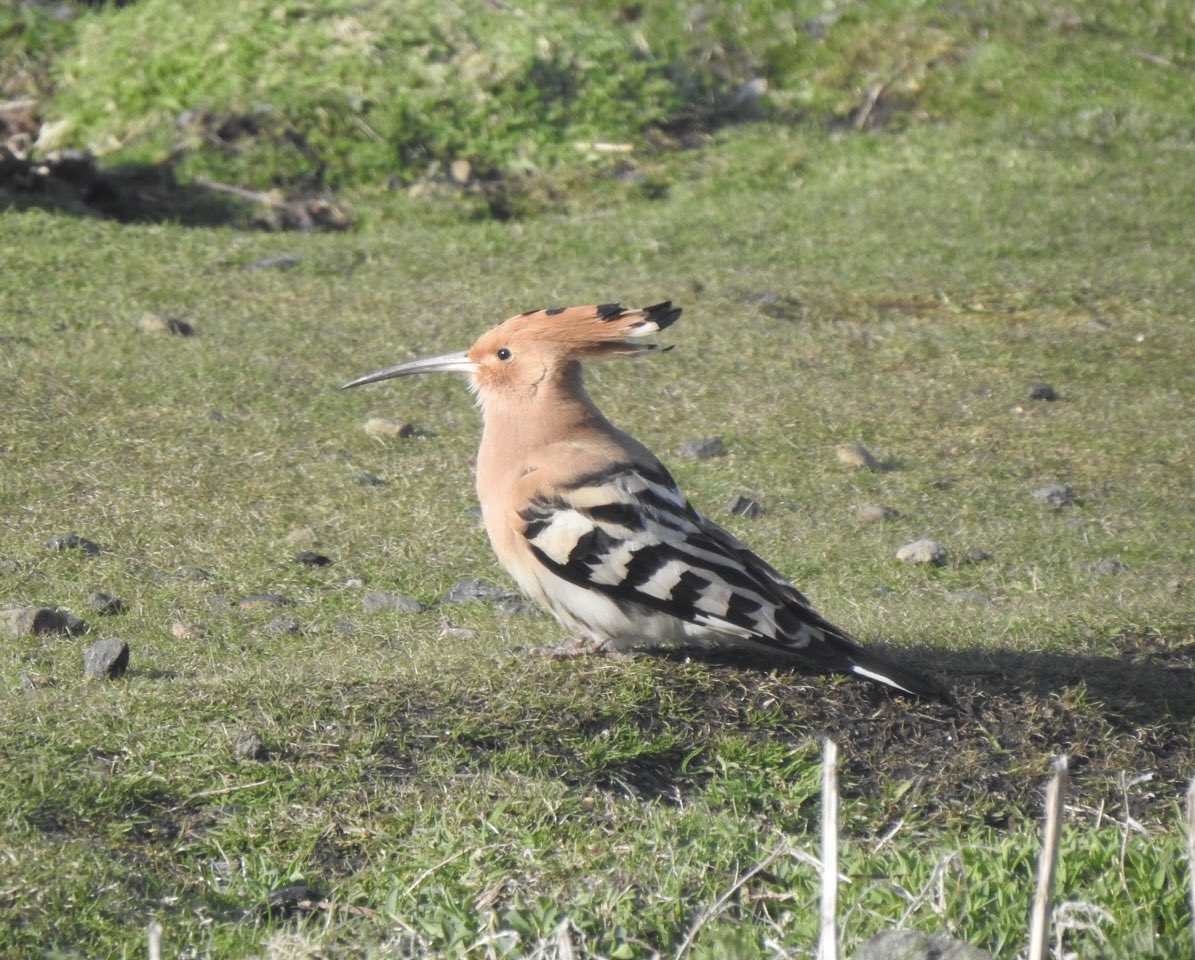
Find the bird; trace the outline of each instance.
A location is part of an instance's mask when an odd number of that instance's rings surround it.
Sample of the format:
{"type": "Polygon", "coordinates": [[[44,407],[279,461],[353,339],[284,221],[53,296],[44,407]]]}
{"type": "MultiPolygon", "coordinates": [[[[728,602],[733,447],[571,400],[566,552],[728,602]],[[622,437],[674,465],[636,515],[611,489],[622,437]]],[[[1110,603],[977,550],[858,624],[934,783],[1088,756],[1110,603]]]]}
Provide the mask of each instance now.
{"type": "Polygon", "coordinates": [[[583,386],[583,364],[605,358],[646,356],[672,348],[641,339],[673,326],[682,310],[666,301],[640,309],[626,309],[619,302],[522,312],[486,330],[467,351],[407,361],[360,376],[342,385],[345,389],[427,371],[464,373],[481,412],[483,425],[476,465],[476,485],[484,525],[496,557],[526,595],[548,610],[573,636],[563,650],[583,654],[649,650],[752,657],[807,672],[853,674],[915,697],[943,699],[938,684],[861,645],[851,634],[822,617],[791,582],[724,528],[695,510],[660,460],[647,447],[611,423],[599,410],[583,386]]]}

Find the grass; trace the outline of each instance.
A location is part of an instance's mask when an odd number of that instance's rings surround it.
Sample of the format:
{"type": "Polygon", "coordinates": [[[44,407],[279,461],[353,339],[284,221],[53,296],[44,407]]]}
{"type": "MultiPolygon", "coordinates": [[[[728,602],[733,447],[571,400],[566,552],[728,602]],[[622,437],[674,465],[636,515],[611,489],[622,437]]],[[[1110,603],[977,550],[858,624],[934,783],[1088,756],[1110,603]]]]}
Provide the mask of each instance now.
{"type": "MultiPolygon", "coordinates": [[[[686,61],[713,37],[772,66],[774,120],[714,130],[699,149],[641,155],[638,170],[666,189],[653,194],[574,168],[553,173],[571,192],[538,215],[507,223],[476,219],[450,198],[389,193],[367,179],[346,194],[363,219],[352,234],[287,236],[165,224],[128,226],[34,209],[0,213],[5,262],[0,361],[0,605],[62,604],[91,622],[91,636],[7,639],[1,651],[0,954],[27,956],[143,956],[149,920],[163,923],[166,956],[553,955],[563,923],[579,956],[674,956],[694,923],[756,863],[775,857],[694,939],[692,957],[811,956],[818,878],[796,852],[816,847],[819,736],[832,732],[843,748],[842,928],[847,948],[896,923],[952,933],[1006,958],[1022,950],[1048,758],[1067,750],[1074,774],[1058,889],[1074,920],[1062,944],[1081,958],[1190,956],[1179,798],[1192,772],[1193,405],[1189,384],[1193,146],[1177,89],[1192,41],[1178,6],[1156,3],[1139,20],[1114,3],[1074,28],[1033,3],[1002,13],[976,4],[954,19],[917,6],[881,6],[889,18],[934,27],[876,47],[877,22],[852,7],[816,54],[836,76],[803,102],[773,20],[709,22],[686,40],[656,12],[638,25],[662,60],[686,61]],[[961,711],[897,701],[852,683],[669,660],[550,662],[525,650],[560,639],[551,620],[435,600],[466,577],[506,584],[469,509],[478,415],[453,377],[338,393],[337,383],[391,361],[464,347],[491,321],[546,304],[668,298],[686,308],[666,356],[591,370],[591,390],[607,414],[660,453],[696,504],[793,577],[824,613],[903,658],[933,664],[957,686],[961,711]],[[852,42],[881,62],[903,59],[901,43],[958,51],[908,96],[920,103],[871,134],[837,129],[872,74],[846,55],[852,42]],[[113,684],[82,681],[80,652],[97,634],[121,636],[133,648],[130,674],[113,684]],[[331,895],[337,907],[290,919],[266,913],[268,893],[298,881],[331,895]],[[427,604],[422,614],[364,614],[352,576],[427,604]],[[930,571],[897,565],[896,548],[924,535],[946,544],[952,562],[930,571]],[[194,338],[141,335],[134,323],[146,309],[183,317],[199,330],[194,338]],[[410,419],[434,436],[379,441],[361,427],[374,414],[410,419]],[[891,469],[861,474],[836,462],[835,444],[863,441],[891,469]],[[674,454],[683,440],[718,434],[729,456],[695,464],[674,454]],[[72,530],[103,545],[100,555],[49,554],[44,541],[72,530]],[[1031,497],[1047,482],[1072,484],[1082,502],[1054,510],[1031,497]],[[227,602],[261,592],[285,593],[293,608],[244,612],[227,602]],[[127,611],[107,619],[85,609],[95,588],[123,597],[127,611]],[[266,741],[268,760],[237,759],[232,743],[247,728],[266,741]],[[759,497],[767,513],[751,522],[724,509],[737,492],[759,497]],[[895,506],[896,519],[861,527],[852,516],[866,502],[895,506]],[[282,252],[300,258],[294,269],[249,271],[244,266],[282,252]],[[314,570],[291,559],[308,545],[336,559],[314,570]],[[1055,386],[1058,402],[1027,399],[1038,380],[1055,386]],[[201,624],[201,638],[173,637],[174,621],[201,624]],[[273,632],[279,614],[299,620],[300,633],[273,632]],[[951,600],[962,589],[990,596],[989,604],[951,600]],[[1093,569],[1111,557],[1128,568],[1114,576],[1093,569]],[[179,577],[182,565],[209,570],[208,581],[179,577]],[[470,632],[442,636],[443,619],[470,632]]],[[[79,51],[123,19],[160,10],[149,0],[78,24],[79,51]]]]}

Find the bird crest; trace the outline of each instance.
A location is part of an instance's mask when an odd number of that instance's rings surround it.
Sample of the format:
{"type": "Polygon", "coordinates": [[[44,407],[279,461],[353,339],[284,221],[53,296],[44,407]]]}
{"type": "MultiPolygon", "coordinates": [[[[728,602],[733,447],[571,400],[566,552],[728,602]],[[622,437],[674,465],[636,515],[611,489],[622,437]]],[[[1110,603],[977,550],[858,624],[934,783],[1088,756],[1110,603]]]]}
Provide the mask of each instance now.
{"type": "Polygon", "coordinates": [[[680,317],[681,309],[666,301],[641,309],[627,309],[616,303],[569,307],[555,307],[519,314],[490,329],[479,339],[470,353],[479,357],[502,347],[507,341],[534,343],[559,354],[561,360],[581,360],[615,356],[638,356],[664,349],[655,344],[631,342],[669,327],[680,317]]]}

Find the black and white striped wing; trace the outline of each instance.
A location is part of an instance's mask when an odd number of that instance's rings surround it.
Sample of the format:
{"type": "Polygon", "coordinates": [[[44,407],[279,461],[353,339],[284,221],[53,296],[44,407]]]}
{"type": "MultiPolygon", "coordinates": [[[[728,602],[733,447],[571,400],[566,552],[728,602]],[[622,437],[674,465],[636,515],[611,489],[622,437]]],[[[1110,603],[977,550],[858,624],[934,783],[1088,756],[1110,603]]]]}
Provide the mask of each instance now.
{"type": "Polygon", "coordinates": [[[732,639],[746,640],[787,653],[798,653],[830,635],[842,634],[812,610],[803,596],[777,572],[726,531],[699,515],[687,502],[666,471],[625,465],[556,489],[552,497],[539,497],[519,513],[525,525],[523,534],[537,560],[557,576],[573,584],[599,592],[618,603],[633,604],[732,639]]]}

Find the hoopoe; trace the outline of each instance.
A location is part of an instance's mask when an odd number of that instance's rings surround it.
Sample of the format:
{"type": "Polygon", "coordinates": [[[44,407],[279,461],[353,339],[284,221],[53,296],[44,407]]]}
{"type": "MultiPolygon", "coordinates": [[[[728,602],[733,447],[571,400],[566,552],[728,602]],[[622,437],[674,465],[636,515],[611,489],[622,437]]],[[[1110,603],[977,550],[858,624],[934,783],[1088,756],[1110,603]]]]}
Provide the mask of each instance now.
{"type": "Polygon", "coordinates": [[[853,673],[916,696],[939,697],[936,685],[862,647],[845,631],[825,620],[790,582],[719,525],[695,511],[663,465],[644,445],[611,424],[598,410],[582,385],[582,362],[607,357],[637,357],[661,350],[638,339],[672,326],[682,312],[667,301],[642,309],[623,309],[618,303],[540,310],[517,315],[485,332],[468,351],[409,361],[362,376],[342,386],[347,388],[410,374],[439,371],[466,373],[483,415],[483,428],[475,478],[485,527],[496,556],[524,592],[552,613],[575,637],[575,649],[592,651],[667,648],[760,652],[797,668],[853,673]]]}

